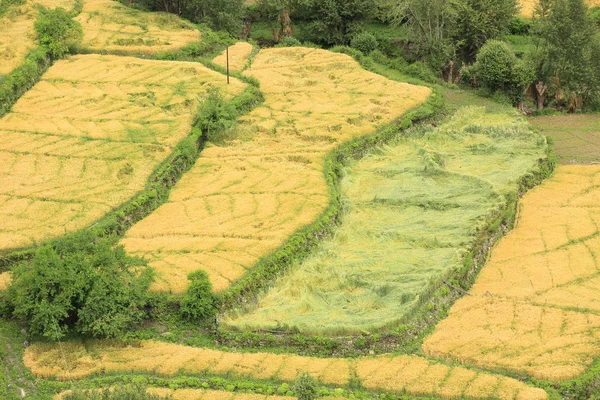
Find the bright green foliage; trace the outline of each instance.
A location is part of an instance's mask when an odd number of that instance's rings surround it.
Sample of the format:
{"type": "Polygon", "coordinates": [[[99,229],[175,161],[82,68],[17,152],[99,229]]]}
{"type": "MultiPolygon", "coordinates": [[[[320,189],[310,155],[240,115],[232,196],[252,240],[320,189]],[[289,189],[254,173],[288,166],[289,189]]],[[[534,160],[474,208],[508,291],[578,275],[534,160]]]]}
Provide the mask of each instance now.
{"type": "Polygon", "coordinates": [[[482,48],[477,56],[477,60],[473,67],[467,72],[475,76],[477,81],[481,86],[486,87],[492,91],[502,90],[509,96],[515,105],[522,101],[525,91],[534,81],[534,71],[530,64],[523,62],[517,58],[512,50],[505,42],[494,40],[489,40],[482,48]]]}
{"type": "Polygon", "coordinates": [[[354,48],[359,50],[366,55],[368,55],[376,49],[378,45],[378,42],[375,36],[370,33],[366,32],[360,32],[353,37],[350,45],[354,48]]]}
{"type": "Polygon", "coordinates": [[[205,271],[197,270],[188,275],[190,283],[186,292],[180,304],[181,313],[183,318],[195,322],[199,322],[207,319],[215,315],[217,310],[214,296],[212,292],[212,285],[205,271]]]}
{"type": "Polygon", "coordinates": [[[230,102],[226,102],[218,88],[211,88],[206,99],[201,105],[198,112],[198,124],[201,128],[207,140],[216,144],[220,144],[224,142],[226,138],[226,134],[231,131],[235,124],[235,120],[238,114],[235,106],[230,102]]]}
{"type": "Polygon", "coordinates": [[[57,59],[61,58],[66,54],[73,50],[83,37],[83,32],[80,24],[72,19],[70,14],[62,8],[55,8],[57,9],[44,11],[35,23],[35,29],[39,37],[40,44],[47,47],[50,51],[50,54],[53,59],[57,59]]]}
{"type": "Polygon", "coordinates": [[[296,396],[299,400],[315,400],[318,396],[318,390],[319,384],[311,375],[307,373],[302,373],[295,381],[293,387],[293,391],[296,396]]]}
{"type": "Polygon", "coordinates": [[[467,107],[461,110],[439,128],[414,131],[407,137],[356,163],[341,183],[347,211],[334,237],[321,243],[320,248],[302,262],[292,266],[288,274],[280,278],[270,290],[259,298],[256,310],[233,311],[221,324],[237,328],[296,329],[300,331],[331,334],[364,332],[392,325],[408,315],[434,292],[443,279],[464,268],[462,256],[466,253],[489,222],[489,218],[513,197],[520,178],[537,165],[537,160],[545,156],[546,144],[542,137],[530,131],[526,121],[515,112],[487,113],[484,108],[467,107]]]}
{"type": "Polygon", "coordinates": [[[122,386],[118,386],[111,389],[98,390],[98,389],[85,390],[79,389],[65,395],[62,399],[65,400],[168,400],[172,397],[165,397],[147,393],[146,385],[133,384],[132,385],[122,386]]]}
{"type": "Polygon", "coordinates": [[[141,321],[145,315],[144,310],[147,300],[147,290],[153,279],[153,272],[139,260],[127,256],[122,247],[113,248],[106,239],[93,244],[91,235],[76,235],[59,242],[55,247],[45,246],[39,249],[31,262],[22,263],[13,270],[13,281],[8,290],[8,297],[13,316],[24,320],[29,324],[31,334],[39,335],[51,340],[56,340],[72,332],[99,337],[114,337],[141,321]]]}

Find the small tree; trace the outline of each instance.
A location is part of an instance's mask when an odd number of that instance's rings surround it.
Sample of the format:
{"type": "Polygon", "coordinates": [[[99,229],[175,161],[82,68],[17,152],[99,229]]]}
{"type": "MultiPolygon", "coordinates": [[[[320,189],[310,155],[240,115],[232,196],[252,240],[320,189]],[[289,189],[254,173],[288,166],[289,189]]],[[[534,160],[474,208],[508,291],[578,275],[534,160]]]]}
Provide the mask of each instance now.
{"type": "Polygon", "coordinates": [[[8,301],[14,317],[24,319],[29,325],[31,334],[39,335],[51,340],[56,340],[72,332],[99,337],[114,337],[142,320],[145,315],[144,310],[147,300],[147,291],[153,279],[153,271],[144,265],[143,261],[126,256],[122,247],[113,248],[106,239],[92,245],[89,235],[81,235],[54,246],[44,246],[37,251],[31,262],[22,263],[13,270],[13,280],[8,289],[8,301]]]}
{"type": "Polygon", "coordinates": [[[477,56],[475,66],[475,72],[479,83],[483,86],[488,88],[493,91],[501,89],[505,89],[511,84],[512,71],[517,61],[513,51],[509,48],[507,44],[501,41],[494,40],[490,40],[483,46],[477,56]]]}
{"type": "Polygon", "coordinates": [[[217,311],[215,299],[212,290],[212,285],[205,271],[199,270],[188,274],[189,286],[181,302],[180,310],[183,318],[192,322],[198,322],[203,321],[215,316],[217,311]]]}
{"type": "Polygon", "coordinates": [[[359,50],[366,55],[368,55],[372,52],[377,49],[378,45],[377,39],[373,34],[366,32],[360,32],[354,36],[350,44],[350,46],[354,48],[359,50]]]}
{"type": "Polygon", "coordinates": [[[311,375],[307,373],[303,373],[294,381],[293,391],[296,396],[299,400],[315,400],[318,396],[318,386],[317,382],[311,375]]]}
{"type": "Polygon", "coordinates": [[[72,19],[70,14],[60,7],[53,10],[43,11],[35,24],[35,29],[39,37],[40,43],[49,48],[52,59],[59,59],[74,49],[76,45],[80,42],[83,36],[83,32],[80,24],[72,19]]]}

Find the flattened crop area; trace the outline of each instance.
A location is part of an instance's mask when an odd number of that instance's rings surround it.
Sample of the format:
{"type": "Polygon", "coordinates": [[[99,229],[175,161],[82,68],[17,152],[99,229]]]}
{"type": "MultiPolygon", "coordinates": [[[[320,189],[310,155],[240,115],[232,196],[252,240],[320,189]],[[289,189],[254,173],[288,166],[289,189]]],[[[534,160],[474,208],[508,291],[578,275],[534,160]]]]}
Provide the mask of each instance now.
{"type": "Polygon", "coordinates": [[[187,347],[173,344],[145,341],[136,346],[126,346],[117,342],[64,343],[62,348],[55,344],[34,344],[25,351],[24,363],[37,377],[63,380],[80,379],[93,374],[104,374],[133,372],[154,373],[168,376],[181,375],[220,375],[290,383],[305,371],[324,384],[339,386],[347,386],[353,377],[360,379],[364,388],[368,390],[378,390],[390,393],[407,393],[413,395],[435,395],[446,398],[513,399],[539,400],[547,398],[547,394],[541,389],[532,388],[514,379],[475,371],[460,367],[452,367],[436,363],[417,356],[376,357],[353,359],[332,358],[328,359],[264,353],[231,353],[214,350],[187,347]]]}
{"type": "Polygon", "coordinates": [[[490,369],[505,369],[549,380],[561,380],[575,377],[584,372],[600,354],[600,166],[560,166],[554,177],[524,196],[520,204],[518,224],[514,230],[501,240],[468,296],[458,301],[451,310],[448,318],[440,323],[433,334],[425,342],[423,347],[427,354],[446,357],[490,369]]]}
{"type": "Polygon", "coordinates": [[[84,0],[83,12],[74,19],[82,25],[84,36],[82,46],[84,50],[89,51],[102,52],[106,51],[121,54],[155,54],[179,49],[190,43],[199,42],[201,38],[200,32],[190,23],[179,18],[173,14],[164,13],[139,11],[111,0],[84,0]]]}
{"type": "Polygon", "coordinates": [[[325,241],[316,252],[279,280],[258,303],[258,308],[250,312],[245,310],[223,322],[239,329],[274,329],[281,326],[313,333],[357,333],[374,330],[397,323],[414,310],[421,300],[452,272],[462,267],[462,258],[473,244],[486,218],[505,203],[507,195],[516,191],[518,179],[536,167],[538,160],[545,157],[547,147],[544,138],[530,131],[526,121],[514,113],[487,113],[485,108],[462,108],[441,127],[413,132],[405,138],[358,162],[349,169],[341,185],[347,210],[334,238],[325,241]]]}
{"type": "MultiPolygon", "coordinates": [[[[208,85],[222,83],[222,76],[196,63],[181,63],[143,60],[123,57],[89,55],[57,62],[44,76],[42,80],[16,103],[12,111],[0,120],[0,251],[23,247],[85,227],[131,197],[143,187],[154,168],[170,154],[172,147],[189,133],[199,96],[206,92],[208,85]]],[[[232,93],[240,93],[245,86],[235,79],[227,89],[232,93]]]]}
{"type": "MultiPolygon", "coordinates": [[[[230,70],[235,71],[240,71],[244,69],[248,63],[253,50],[253,46],[249,43],[245,42],[239,42],[234,45],[229,47],[228,54],[229,52],[229,64],[230,70]]],[[[218,65],[223,67],[227,67],[227,50],[221,54],[214,59],[213,62],[218,65]]]]}
{"type": "MultiPolygon", "coordinates": [[[[193,389],[177,389],[175,390],[163,388],[148,388],[147,392],[152,395],[171,400],[295,400],[297,397],[281,396],[271,396],[255,394],[239,393],[233,393],[224,391],[193,389]]],[[[66,391],[54,397],[54,400],[61,400],[72,391],[66,391]]]]}
{"type": "Polygon", "coordinates": [[[389,121],[426,100],[431,89],[391,81],[364,70],[348,56],[315,49],[289,48],[264,50],[258,56],[247,74],[259,80],[265,97],[265,104],[243,119],[239,126],[243,139],[234,141],[227,146],[206,148],[192,170],[184,176],[171,193],[168,203],[129,230],[122,242],[130,253],[146,257],[157,271],[159,279],[154,289],[179,293],[186,289],[188,272],[201,269],[207,272],[216,290],[226,289],[259,261],[281,245],[293,232],[313,222],[329,202],[329,189],[323,175],[325,155],[341,143],[374,132],[376,125],[389,121]]]}
{"type": "Polygon", "coordinates": [[[568,115],[546,116],[531,119],[532,126],[538,129],[541,134],[549,136],[553,138],[556,152],[558,156],[559,160],[562,164],[579,164],[596,163],[600,162],[600,118],[595,114],[590,114],[586,115],[568,115]]]}

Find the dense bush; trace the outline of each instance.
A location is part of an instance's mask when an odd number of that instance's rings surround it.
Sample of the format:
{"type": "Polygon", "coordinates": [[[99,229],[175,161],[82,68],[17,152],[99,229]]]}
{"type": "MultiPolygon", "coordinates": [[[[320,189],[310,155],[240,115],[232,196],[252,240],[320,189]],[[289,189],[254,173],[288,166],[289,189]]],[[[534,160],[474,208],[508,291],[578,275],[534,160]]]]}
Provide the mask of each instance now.
{"type": "Polygon", "coordinates": [[[65,395],[62,399],[65,400],[167,400],[171,398],[147,393],[147,386],[134,384],[132,385],[122,386],[118,386],[111,389],[97,390],[92,389],[88,390],[81,389],[75,390],[65,395]]]}
{"type": "Polygon", "coordinates": [[[40,44],[48,48],[53,59],[58,59],[62,57],[73,50],[83,37],[83,32],[80,24],[72,19],[70,14],[64,9],[59,7],[53,10],[46,10],[42,12],[35,24],[35,29],[38,35],[40,44]]]}
{"type": "Polygon", "coordinates": [[[378,42],[376,38],[373,34],[366,32],[362,32],[355,35],[351,41],[350,45],[351,47],[359,50],[363,53],[367,55],[376,50],[378,46],[378,42]]]}
{"type": "Polygon", "coordinates": [[[532,25],[530,21],[525,19],[521,17],[515,17],[511,19],[508,25],[509,33],[513,35],[527,35],[531,31],[532,25]]]}
{"type": "Polygon", "coordinates": [[[223,143],[227,138],[227,134],[235,125],[235,120],[237,116],[237,111],[234,105],[223,98],[221,91],[218,88],[214,87],[209,90],[207,98],[200,106],[198,114],[198,123],[206,139],[211,142],[217,144],[223,143]]]}
{"type": "Polygon", "coordinates": [[[284,36],[276,47],[296,47],[303,46],[301,42],[295,38],[290,36],[284,36]]]}
{"type": "Polygon", "coordinates": [[[199,322],[207,320],[215,315],[217,311],[215,299],[212,292],[212,285],[205,271],[199,270],[188,274],[188,280],[190,281],[189,286],[180,304],[180,309],[182,317],[188,321],[199,322]]]}
{"type": "Polygon", "coordinates": [[[25,320],[29,326],[31,335],[39,335],[51,340],[56,340],[72,332],[99,337],[114,337],[141,321],[145,315],[144,308],[147,301],[147,291],[153,279],[153,273],[141,260],[132,258],[126,255],[122,247],[113,248],[106,239],[95,242],[92,234],[84,233],[69,236],[52,247],[48,246],[41,247],[30,262],[24,262],[13,269],[13,281],[8,290],[8,299],[13,316],[25,320]]]}
{"type": "Polygon", "coordinates": [[[307,373],[302,373],[295,381],[293,387],[293,391],[296,396],[299,400],[315,400],[318,396],[318,383],[311,375],[307,373]]]}

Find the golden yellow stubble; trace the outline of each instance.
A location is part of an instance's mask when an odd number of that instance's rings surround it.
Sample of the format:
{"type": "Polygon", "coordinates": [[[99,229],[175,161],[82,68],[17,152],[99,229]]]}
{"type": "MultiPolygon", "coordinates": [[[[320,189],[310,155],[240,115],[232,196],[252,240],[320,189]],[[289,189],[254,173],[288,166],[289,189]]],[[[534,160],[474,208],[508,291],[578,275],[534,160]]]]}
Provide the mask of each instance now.
{"type": "MultiPolygon", "coordinates": [[[[231,71],[240,71],[244,69],[247,65],[249,61],[250,56],[253,50],[253,46],[249,43],[245,42],[239,42],[234,45],[229,47],[229,66],[231,71]]],[[[227,51],[225,51],[212,60],[214,63],[220,66],[225,67],[227,66],[227,51]]]]}

